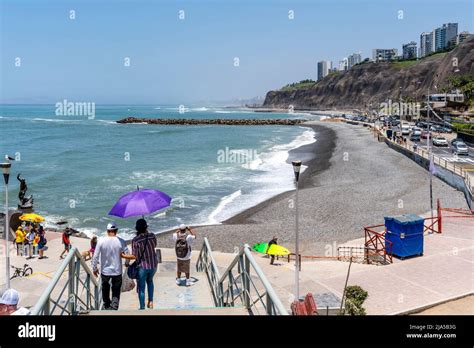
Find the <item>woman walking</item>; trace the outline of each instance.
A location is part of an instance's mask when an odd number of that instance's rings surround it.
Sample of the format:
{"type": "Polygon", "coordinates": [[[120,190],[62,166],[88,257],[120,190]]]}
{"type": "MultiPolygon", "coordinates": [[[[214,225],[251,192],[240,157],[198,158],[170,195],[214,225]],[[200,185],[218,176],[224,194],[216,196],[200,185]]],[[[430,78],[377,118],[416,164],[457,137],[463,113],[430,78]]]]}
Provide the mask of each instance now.
{"type": "Polygon", "coordinates": [[[154,287],[153,278],[157,268],[158,261],[156,255],[155,248],[157,244],[155,236],[153,233],[149,233],[147,229],[148,227],[147,223],[143,218],[136,221],[136,228],[137,234],[132,241],[132,251],[133,255],[128,256],[129,259],[135,259],[139,266],[138,277],[138,286],[137,287],[140,305],[140,310],[145,310],[145,286],[148,290],[148,297],[147,308],[153,309],[153,297],[154,287]]]}

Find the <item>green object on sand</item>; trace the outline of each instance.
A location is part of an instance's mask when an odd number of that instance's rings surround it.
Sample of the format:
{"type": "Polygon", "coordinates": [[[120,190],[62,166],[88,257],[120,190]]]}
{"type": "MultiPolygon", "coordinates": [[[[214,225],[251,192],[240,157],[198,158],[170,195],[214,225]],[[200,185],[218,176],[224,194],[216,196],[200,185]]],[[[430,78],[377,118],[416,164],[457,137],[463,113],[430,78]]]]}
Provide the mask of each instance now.
{"type": "Polygon", "coordinates": [[[265,254],[282,256],[290,254],[289,250],[281,246],[276,244],[272,244],[269,249],[268,244],[269,243],[258,243],[254,245],[253,245],[252,249],[257,252],[263,253],[265,254]]]}

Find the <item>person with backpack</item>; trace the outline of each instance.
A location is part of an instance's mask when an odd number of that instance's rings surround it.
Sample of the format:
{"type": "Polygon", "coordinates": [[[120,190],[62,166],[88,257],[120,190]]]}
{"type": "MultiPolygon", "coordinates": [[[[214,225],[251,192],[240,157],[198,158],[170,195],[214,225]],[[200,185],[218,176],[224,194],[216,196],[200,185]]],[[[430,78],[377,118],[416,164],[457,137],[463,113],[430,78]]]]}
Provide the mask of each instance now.
{"type": "Polygon", "coordinates": [[[185,273],[186,279],[186,286],[192,285],[190,278],[190,274],[191,246],[196,237],[194,231],[189,227],[182,224],[179,228],[173,235],[173,240],[175,243],[175,248],[177,259],[177,273],[176,284],[181,286],[181,273],[185,273]]]}
{"type": "Polygon", "coordinates": [[[138,272],[137,287],[140,306],[140,310],[145,310],[145,286],[148,290],[148,295],[147,308],[153,309],[153,299],[154,287],[153,278],[157,269],[158,261],[155,250],[157,244],[155,234],[148,232],[148,226],[145,219],[140,219],[136,221],[136,227],[137,234],[132,241],[132,255],[127,255],[123,258],[136,261],[138,268],[138,272]]]}

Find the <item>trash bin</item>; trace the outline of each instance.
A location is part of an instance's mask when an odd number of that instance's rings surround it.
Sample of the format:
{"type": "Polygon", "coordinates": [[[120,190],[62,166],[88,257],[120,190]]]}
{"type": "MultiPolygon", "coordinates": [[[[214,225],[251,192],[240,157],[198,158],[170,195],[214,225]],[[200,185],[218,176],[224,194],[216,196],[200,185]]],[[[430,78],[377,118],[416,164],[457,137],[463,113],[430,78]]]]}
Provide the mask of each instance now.
{"type": "Polygon", "coordinates": [[[385,237],[386,241],[390,241],[392,244],[390,251],[390,243],[386,243],[386,251],[397,257],[402,259],[413,256],[422,256],[423,252],[424,236],[423,237],[424,223],[424,218],[414,214],[405,214],[398,216],[388,216],[384,218],[385,222],[386,232],[385,237]]]}

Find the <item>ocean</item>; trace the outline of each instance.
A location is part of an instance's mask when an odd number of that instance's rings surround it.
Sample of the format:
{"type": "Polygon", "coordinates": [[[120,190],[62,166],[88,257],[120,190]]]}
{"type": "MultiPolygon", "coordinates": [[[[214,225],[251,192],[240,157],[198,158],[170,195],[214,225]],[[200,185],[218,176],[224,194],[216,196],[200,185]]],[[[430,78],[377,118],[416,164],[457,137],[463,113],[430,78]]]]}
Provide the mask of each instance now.
{"type": "Polygon", "coordinates": [[[27,181],[29,194],[33,194],[35,212],[46,217],[46,227],[57,227],[58,221],[67,221],[69,226],[90,235],[103,235],[108,222],[115,221],[119,226],[121,235],[129,239],[132,235],[135,218],[122,219],[107,215],[109,211],[121,195],[140,187],[164,191],[173,198],[171,206],[147,217],[152,232],[161,232],[183,223],[191,225],[215,224],[280,193],[294,188],[292,166],[286,162],[289,150],[316,141],[313,129],[297,126],[167,126],[136,124],[116,124],[115,121],[128,116],[174,118],[257,118],[316,117],[305,114],[258,113],[243,109],[192,107],[180,110],[177,106],[157,105],[96,105],[94,118],[83,116],[57,116],[55,104],[47,105],[0,105],[0,152],[18,158],[13,164],[10,185],[10,207],[16,206],[19,184],[15,177],[19,172],[27,181]]]}

